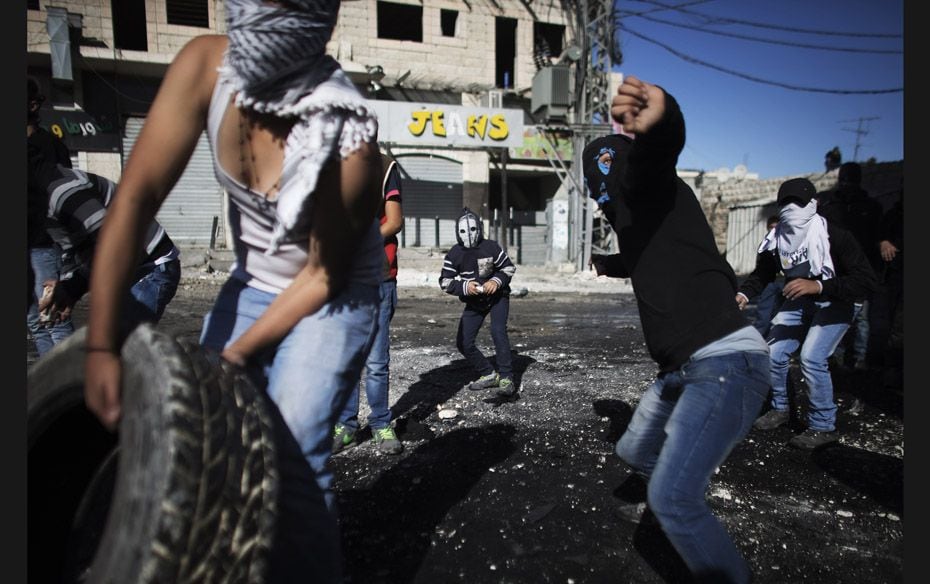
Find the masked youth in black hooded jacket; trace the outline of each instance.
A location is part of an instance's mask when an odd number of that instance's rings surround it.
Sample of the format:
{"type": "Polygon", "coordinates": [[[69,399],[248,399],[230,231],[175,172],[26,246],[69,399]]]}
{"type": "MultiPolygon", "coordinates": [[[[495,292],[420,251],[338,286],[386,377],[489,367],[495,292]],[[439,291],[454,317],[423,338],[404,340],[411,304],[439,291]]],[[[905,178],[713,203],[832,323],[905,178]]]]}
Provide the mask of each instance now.
{"type": "Polygon", "coordinates": [[[634,140],[622,134],[601,137],[588,144],[583,153],[583,170],[589,196],[595,199],[618,237],[620,253],[609,256],[593,256],[592,263],[600,274],[631,279],[638,305],[645,340],[650,354],[663,372],[677,369],[698,349],[747,325],[747,321],[733,300],[738,285],[734,271],[717,250],[713,234],[693,190],[677,176],[675,166],[685,139],[684,119],[675,99],[666,93],[666,110],[662,119],[646,133],[640,134],[634,140]]]}
{"type": "Polygon", "coordinates": [[[600,274],[630,277],[637,300],[644,337],[649,351],[659,367],[659,373],[641,397],[614,451],[637,475],[648,480],[646,504],[697,582],[750,583],[753,571],[707,503],[706,496],[712,476],[751,427],[770,388],[769,350],[758,331],[743,317],[735,301],[736,279],[732,269],[717,251],[712,231],[692,190],[676,176],[675,163],[684,143],[684,122],[678,103],[660,87],[626,75],[611,102],[611,116],[637,138],[614,135],[595,140],[583,150],[583,168],[590,195],[597,201],[619,238],[619,255],[595,258],[594,264],[600,274]]]}
{"type": "Polygon", "coordinates": [[[459,323],[456,340],[457,348],[481,377],[470,385],[470,389],[486,389],[495,388],[500,395],[510,397],[515,390],[512,380],[511,348],[506,329],[509,312],[510,283],[516,268],[506,253],[497,242],[484,238],[482,222],[476,214],[466,208],[456,223],[456,243],[445,256],[439,282],[441,289],[447,293],[458,296],[465,304],[459,323]],[[490,362],[476,346],[475,339],[487,315],[491,316],[491,335],[494,342],[498,369],[496,373],[490,362]]]}
{"type": "Polygon", "coordinates": [[[460,301],[486,308],[490,306],[495,296],[509,296],[510,290],[509,285],[516,269],[509,257],[497,242],[483,237],[483,227],[480,218],[470,210],[464,209],[456,227],[456,238],[458,243],[450,249],[444,259],[439,285],[445,292],[459,297],[460,301]],[[498,285],[495,294],[469,293],[468,282],[475,282],[479,287],[492,280],[498,285]]]}

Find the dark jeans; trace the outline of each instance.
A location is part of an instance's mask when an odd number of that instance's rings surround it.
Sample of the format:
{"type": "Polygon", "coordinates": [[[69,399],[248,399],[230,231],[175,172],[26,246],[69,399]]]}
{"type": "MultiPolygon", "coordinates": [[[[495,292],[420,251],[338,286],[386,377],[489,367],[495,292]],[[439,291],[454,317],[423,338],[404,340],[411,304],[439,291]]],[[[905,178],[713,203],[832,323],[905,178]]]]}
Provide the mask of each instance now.
{"type": "Polygon", "coordinates": [[[509,296],[500,296],[493,299],[489,308],[481,307],[470,304],[466,304],[460,319],[457,334],[457,348],[475,370],[482,376],[493,373],[494,369],[486,357],[477,347],[475,341],[478,332],[486,318],[490,313],[491,321],[491,335],[495,347],[498,372],[502,378],[512,378],[512,364],[511,347],[506,327],[509,316],[509,296]]]}
{"type": "Polygon", "coordinates": [[[894,367],[901,365],[902,357],[901,353],[903,345],[903,280],[900,273],[895,273],[881,284],[877,292],[873,295],[872,310],[872,320],[870,344],[870,353],[874,360],[882,365],[894,367]]]}
{"type": "Polygon", "coordinates": [[[784,280],[778,280],[768,283],[761,293],[757,301],[757,315],[753,325],[761,334],[765,338],[770,328],[772,319],[780,307],[784,299],[782,292],[784,285],[784,280]]]}

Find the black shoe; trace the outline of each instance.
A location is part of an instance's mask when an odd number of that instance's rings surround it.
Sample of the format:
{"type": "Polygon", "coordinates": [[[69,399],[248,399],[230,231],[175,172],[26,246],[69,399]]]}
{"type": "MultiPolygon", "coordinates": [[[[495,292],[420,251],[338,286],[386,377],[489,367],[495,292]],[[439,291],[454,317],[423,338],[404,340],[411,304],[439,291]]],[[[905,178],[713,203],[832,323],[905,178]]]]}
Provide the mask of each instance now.
{"type": "Polygon", "coordinates": [[[753,424],[754,427],[761,430],[770,430],[782,425],[790,420],[790,415],[788,410],[782,410],[772,409],[765,414],[756,419],[756,420],[753,424]]]}
{"type": "Polygon", "coordinates": [[[812,450],[838,442],[839,436],[836,431],[819,431],[808,429],[802,433],[795,436],[788,442],[789,446],[806,450],[812,450]]]}

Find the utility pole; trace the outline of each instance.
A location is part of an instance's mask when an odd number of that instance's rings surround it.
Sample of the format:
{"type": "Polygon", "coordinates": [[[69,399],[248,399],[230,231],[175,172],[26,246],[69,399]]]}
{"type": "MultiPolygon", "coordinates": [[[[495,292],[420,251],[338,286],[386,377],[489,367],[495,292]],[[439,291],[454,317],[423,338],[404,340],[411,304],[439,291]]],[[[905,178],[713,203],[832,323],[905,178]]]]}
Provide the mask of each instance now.
{"type": "MultiPolygon", "coordinates": [[[[577,33],[583,53],[575,68],[575,89],[572,131],[573,161],[572,173],[577,177],[575,184],[584,185],[581,155],[584,146],[593,138],[610,133],[610,75],[613,66],[622,63],[622,57],[616,37],[617,31],[613,0],[575,0],[577,33]]],[[[569,252],[578,270],[585,270],[591,254],[594,228],[592,219],[597,205],[583,192],[573,192],[570,204],[573,232],[569,252]]]]}
{"type": "Polygon", "coordinates": [[[858,161],[861,138],[869,133],[869,129],[863,129],[863,123],[866,122],[881,119],[878,117],[872,116],[874,117],[859,117],[858,119],[848,120],[841,120],[840,123],[858,122],[857,128],[843,128],[844,131],[854,132],[856,135],[855,149],[854,150],[852,161],[858,161]]]}

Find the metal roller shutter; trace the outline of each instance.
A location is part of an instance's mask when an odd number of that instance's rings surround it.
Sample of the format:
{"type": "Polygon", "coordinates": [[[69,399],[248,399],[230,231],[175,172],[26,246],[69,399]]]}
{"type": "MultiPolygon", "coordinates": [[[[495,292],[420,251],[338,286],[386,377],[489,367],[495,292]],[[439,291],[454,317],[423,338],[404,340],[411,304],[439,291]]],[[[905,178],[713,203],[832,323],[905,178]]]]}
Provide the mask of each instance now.
{"type": "MultiPolygon", "coordinates": [[[[173,240],[180,245],[208,246],[212,241],[215,220],[217,226],[216,247],[222,247],[224,242],[223,189],[215,179],[210,146],[205,131],[200,137],[186,169],[162,205],[156,217],[165,228],[173,240]]],[[[126,161],[144,124],[144,118],[127,118],[123,140],[126,161]]]]}
{"type": "Polygon", "coordinates": [[[396,159],[401,169],[403,201],[406,237],[404,242],[405,246],[450,247],[456,243],[454,224],[461,212],[463,196],[463,165],[457,161],[430,155],[398,155],[396,159]],[[419,221],[419,242],[416,237],[417,218],[419,221]]]}

